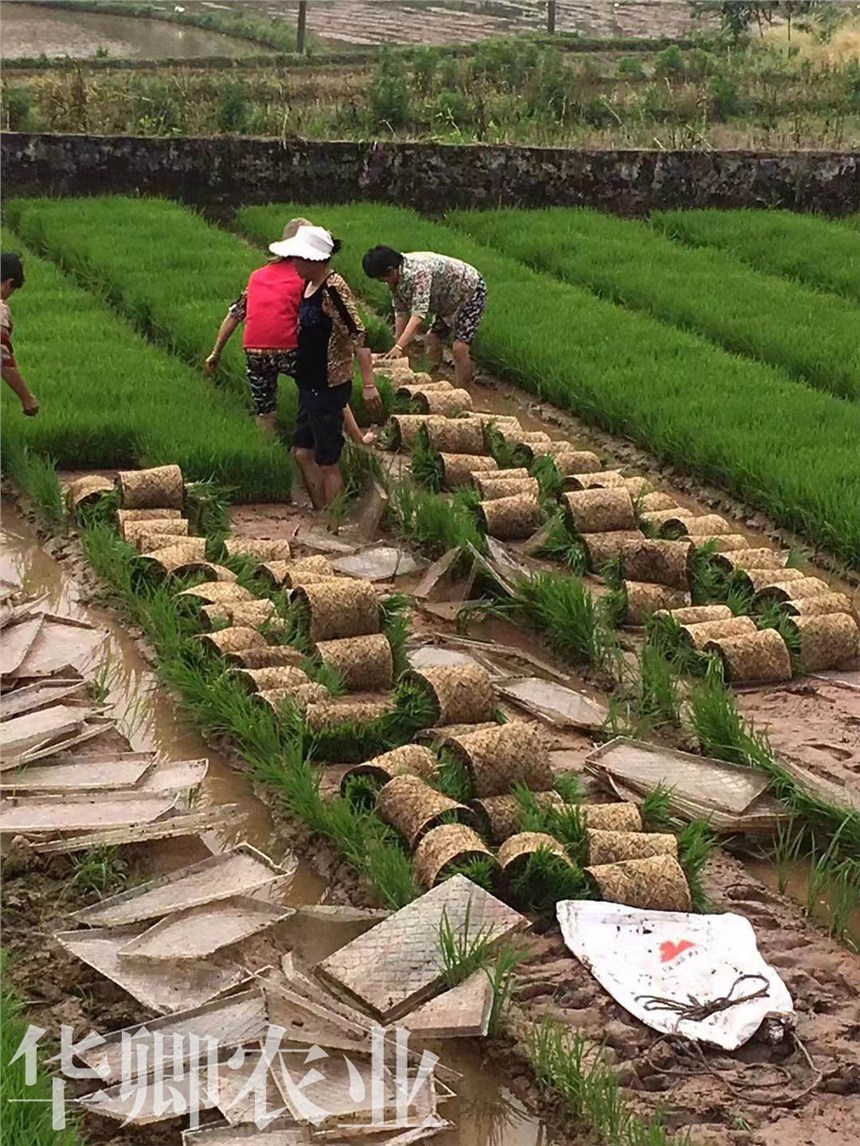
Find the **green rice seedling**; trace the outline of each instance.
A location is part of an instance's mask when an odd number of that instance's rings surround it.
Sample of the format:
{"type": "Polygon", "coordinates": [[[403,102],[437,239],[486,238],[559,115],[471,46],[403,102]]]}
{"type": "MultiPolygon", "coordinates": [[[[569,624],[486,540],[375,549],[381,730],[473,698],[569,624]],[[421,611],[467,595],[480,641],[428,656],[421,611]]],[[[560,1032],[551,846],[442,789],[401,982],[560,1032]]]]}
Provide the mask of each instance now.
{"type": "Polygon", "coordinates": [[[585,876],[579,868],[572,866],[561,856],[547,847],[541,847],[529,855],[512,880],[512,890],[518,906],[523,910],[542,917],[554,917],[557,902],[562,900],[590,898],[590,892],[585,876]]]}
{"type": "Polygon", "coordinates": [[[84,892],[92,892],[100,895],[117,890],[124,885],[127,877],[127,867],[121,857],[119,848],[106,845],[99,845],[74,856],[72,883],[84,892]]]}
{"type": "Polygon", "coordinates": [[[800,634],[792,618],[787,615],[779,603],[773,603],[762,610],[756,618],[756,624],[759,629],[773,629],[778,632],[784,641],[789,651],[793,671],[797,676],[803,672],[800,634]]]}
{"type": "Polygon", "coordinates": [[[712,910],[712,904],[706,893],[704,883],[704,869],[715,845],[715,838],[707,822],[703,820],[694,820],[685,827],[678,836],[678,854],[679,862],[684,871],[691,893],[691,899],[694,911],[705,913],[712,910]]]}
{"type": "Polygon", "coordinates": [[[417,898],[421,893],[414,874],[411,858],[388,833],[370,840],[367,846],[367,857],[366,870],[368,877],[376,888],[385,904],[394,910],[398,910],[417,898]]]}
{"type": "Polygon", "coordinates": [[[588,855],[587,825],[580,803],[572,803],[563,808],[550,808],[548,816],[548,831],[563,844],[568,854],[578,867],[582,867],[587,863],[588,855]]]}
{"type": "Polygon", "coordinates": [[[781,894],[786,894],[792,873],[792,868],[801,861],[807,849],[807,833],[806,829],[791,822],[778,824],[776,840],[773,848],[772,857],[777,870],[778,880],[778,889],[781,894]]]}
{"type": "Polygon", "coordinates": [[[443,466],[439,452],[430,446],[425,431],[421,430],[411,455],[410,472],[415,481],[425,488],[433,492],[438,493],[442,490],[444,482],[443,466]]]}
{"type": "Polygon", "coordinates": [[[450,875],[463,875],[474,883],[488,891],[492,892],[495,885],[497,865],[494,859],[487,857],[477,857],[464,863],[452,865],[450,869],[450,875]]]}
{"type": "Polygon", "coordinates": [[[474,797],[474,788],[472,778],[468,769],[457,755],[449,748],[443,747],[438,751],[439,766],[434,785],[440,791],[450,798],[464,804],[469,802],[474,797]]]}
{"type": "Polygon", "coordinates": [[[488,1023],[487,1034],[491,1037],[497,1037],[501,1032],[502,1019],[509,1006],[516,983],[516,968],[524,961],[526,954],[523,949],[510,943],[503,943],[494,953],[493,962],[485,969],[492,991],[492,1001],[488,1023]]]}
{"type": "Polygon", "coordinates": [[[577,803],[584,798],[584,789],[581,778],[573,773],[562,773],[554,776],[553,787],[566,803],[577,803]]]}
{"type": "Polygon", "coordinates": [[[492,929],[489,925],[472,930],[471,901],[466,908],[462,925],[458,930],[452,924],[444,906],[438,932],[438,946],[443,977],[448,988],[452,988],[460,984],[477,970],[490,965],[494,948],[492,929]]]}
{"type": "Polygon", "coordinates": [[[547,455],[536,457],[530,468],[531,475],[538,480],[541,499],[546,502],[557,502],[564,489],[564,478],[560,473],[553,458],[547,455]]]}
{"type": "Polygon", "coordinates": [[[312,658],[308,658],[302,663],[302,668],[312,680],[325,686],[334,697],[343,696],[347,690],[341,673],[332,666],[312,658]]]}
{"type": "Polygon", "coordinates": [[[485,551],[486,543],[467,509],[459,501],[449,501],[442,497],[401,483],[394,486],[391,495],[391,508],[398,528],[404,539],[420,551],[434,558],[452,548],[473,546],[481,552],[485,551]]]}
{"type": "Polygon", "coordinates": [[[348,505],[355,501],[373,480],[382,485],[386,483],[381,461],[373,451],[352,442],[346,442],[342,453],[340,462],[348,505]]]}
{"type": "Polygon", "coordinates": [[[566,566],[575,576],[582,576],[588,571],[588,555],[581,541],[571,534],[565,517],[561,510],[555,510],[547,521],[547,534],[538,551],[538,555],[557,561],[566,566]]]}
{"type": "Polygon", "coordinates": [[[234,491],[228,489],[211,480],[201,480],[186,484],[185,497],[185,513],[188,518],[190,533],[204,536],[217,544],[229,535],[232,530],[229,506],[234,491]]]}
{"type": "Polygon", "coordinates": [[[586,662],[603,671],[612,663],[616,648],[615,638],[603,620],[599,606],[581,580],[569,575],[539,574],[518,585],[516,603],[538,629],[545,633],[551,645],[564,657],[574,663],[586,662]]]}
{"type": "Polygon", "coordinates": [[[714,564],[713,558],[716,551],[717,541],[711,540],[695,548],[690,555],[688,567],[691,595],[694,604],[706,604],[723,601],[725,593],[725,576],[714,564]]]}
{"type": "Polygon", "coordinates": [[[538,832],[552,834],[552,830],[549,809],[541,807],[533,792],[523,784],[516,784],[513,793],[519,806],[520,812],[518,830],[525,832],[538,832]]]}
{"type": "Polygon", "coordinates": [[[490,454],[497,463],[500,470],[523,467],[528,467],[530,460],[516,443],[508,443],[498,428],[491,424],[486,426],[484,433],[486,444],[490,454]]]}
{"type": "Polygon", "coordinates": [[[392,593],[381,599],[380,606],[382,617],[382,631],[388,639],[392,651],[395,679],[409,668],[406,644],[410,630],[410,617],[411,599],[405,593],[392,593]]]}
{"type": "Polygon", "coordinates": [[[670,814],[672,789],[660,783],[644,797],[640,809],[644,825],[649,831],[664,832],[673,832],[676,827],[676,822],[670,814]]]}
{"type": "Polygon", "coordinates": [[[639,670],[637,680],[636,711],[639,717],[657,727],[664,724],[679,726],[681,714],[681,695],[679,678],[675,669],[662,651],[653,645],[645,643],[639,658],[639,670]]]}
{"type": "Polygon", "coordinates": [[[52,459],[35,453],[22,441],[7,434],[4,438],[2,452],[2,470],[32,497],[41,518],[54,530],[63,530],[67,522],[67,515],[61,486],[56,471],[56,464],[52,459]]]}
{"type": "MultiPolygon", "coordinates": [[[[325,220],[347,243],[339,258],[349,280],[381,311],[390,304],[385,285],[361,279],[360,253],[384,234],[387,242],[406,250],[419,246],[464,258],[483,270],[493,301],[475,343],[481,363],[539,395],[601,426],[637,440],[663,461],[671,461],[747,500],[808,539],[826,547],[852,565],[860,563],[860,517],[852,491],[860,484],[860,459],[855,445],[860,435],[860,408],[798,383],[782,370],[734,355],[696,335],[595,297],[587,290],[531,270],[510,257],[402,208],[363,204],[326,208],[325,220]],[[804,426],[804,435],[787,440],[783,420],[771,417],[777,408],[793,423],[804,426]],[[534,315],[533,297],[542,297],[540,312],[534,315]],[[569,314],[577,314],[575,329],[570,328],[569,314]]],[[[243,209],[239,214],[242,227],[266,237],[287,209],[282,206],[243,209]]],[[[456,222],[470,229],[478,214],[456,222]]],[[[289,211],[313,210],[290,204],[289,211]]]]}

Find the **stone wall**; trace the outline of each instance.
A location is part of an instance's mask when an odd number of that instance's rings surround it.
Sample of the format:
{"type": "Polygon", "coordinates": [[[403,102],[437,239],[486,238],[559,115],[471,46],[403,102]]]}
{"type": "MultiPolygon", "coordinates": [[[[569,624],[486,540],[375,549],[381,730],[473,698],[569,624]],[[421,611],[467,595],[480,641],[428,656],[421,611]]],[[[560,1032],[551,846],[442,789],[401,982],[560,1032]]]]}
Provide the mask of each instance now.
{"type": "Polygon", "coordinates": [[[656,209],[704,207],[777,207],[839,215],[860,211],[860,154],[832,152],[747,153],[743,152],[590,151],[541,148],[301,141],[225,137],[207,138],[121,137],[4,133],[1,141],[3,193],[60,195],[120,193],[170,196],[196,203],[248,203],[290,199],[334,203],[365,199],[411,206],[432,213],[455,207],[585,205],[625,214],[643,214],[656,209]]]}

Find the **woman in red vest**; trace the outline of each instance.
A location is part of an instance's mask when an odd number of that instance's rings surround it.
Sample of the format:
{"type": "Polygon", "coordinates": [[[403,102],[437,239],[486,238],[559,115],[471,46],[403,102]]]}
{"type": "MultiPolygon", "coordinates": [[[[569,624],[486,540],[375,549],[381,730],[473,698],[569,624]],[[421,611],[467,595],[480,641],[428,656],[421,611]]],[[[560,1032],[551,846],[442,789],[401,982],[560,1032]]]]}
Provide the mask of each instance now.
{"type": "MultiPolygon", "coordinates": [[[[206,360],[205,371],[209,377],[217,371],[223,349],[238,326],[244,323],[243,345],[257,424],[268,433],[275,433],[278,384],[280,374],[295,377],[299,313],[305,284],[290,260],[276,258],[252,274],[242,295],[231,305],[218,333],[213,351],[206,360]]],[[[370,433],[364,438],[348,405],[344,412],[344,429],[350,439],[359,444],[373,439],[370,433]]],[[[291,239],[300,227],[312,225],[307,219],[294,218],[284,227],[283,240],[291,239]]]]}

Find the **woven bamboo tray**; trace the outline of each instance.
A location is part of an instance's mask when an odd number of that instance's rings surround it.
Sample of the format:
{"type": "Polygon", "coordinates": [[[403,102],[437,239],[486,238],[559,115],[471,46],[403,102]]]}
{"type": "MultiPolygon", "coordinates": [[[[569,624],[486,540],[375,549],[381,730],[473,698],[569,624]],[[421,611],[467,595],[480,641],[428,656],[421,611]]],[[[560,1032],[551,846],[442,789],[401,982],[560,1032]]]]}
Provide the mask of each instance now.
{"type": "Polygon", "coordinates": [[[541,853],[549,852],[557,856],[570,866],[574,866],[562,845],[550,835],[540,832],[523,832],[510,836],[499,846],[498,859],[503,875],[508,878],[514,878],[518,871],[524,867],[531,856],[541,853]]]}
{"type": "Polygon", "coordinates": [[[178,592],[176,597],[183,598],[189,598],[210,603],[215,603],[231,601],[250,601],[255,599],[249,590],[234,582],[213,581],[215,582],[205,582],[178,592]]]}
{"type": "Polygon", "coordinates": [[[305,585],[295,590],[295,600],[306,613],[310,637],[313,643],[349,637],[363,636],[380,632],[381,624],[381,613],[377,597],[371,582],[349,578],[342,578],[311,585],[305,585]]]}
{"type": "Polygon", "coordinates": [[[305,658],[300,650],[282,645],[246,648],[230,654],[226,657],[232,663],[248,669],[275,668],[280,667],[301,667],[305,658]]]}
{"type": "Polygon", "coordinates": [[[265,639],[259,631],[248,627],[230,627],[210,633],[201,634],[199,639],[206,645],[222,655],[233,654],[252,648],[263,648],[267,645],[265,639]]]}
{"type": "Polygon", "coordinates": [[[680,625],[692,625],[717,621],[731,620],[734,616],[731,610],[727,605],[714,604],[716,605],[693,606],[672,610],[659,610],[655,615],[661,617],[670,617],[680,625]]]}
{"type": "Polygon", "coordinates": [[[676,500],[670,495],[661,491],[652,491],[644,494],[638,501],[638,510],[643,514],[666,510],[674,510],[678,509],[676,500]]]}
{"type": "Polygon", "coordinates": [[[227,583],[236,583],[238,579],[236,574],[228,568],[217,563],[210,563],[209,568],[211,581],[227,583]]]}
{"type": "Polygon", "coordinates": [[[732,533],[732,528],[726,520],[719,515],[709,514],[698,516],[677,515],[670,517],[664,522],[663,528],[667,534],[687,535],[692,537],[705,535],[712,536],[728,535],[732,533]]]}
{"type": "Polygon", "coordinates": [[[696,516],[692,511],[677,507],[660,510],[646,511],[641,513],[642,520],[658,530],[662,530],[667,521],[678,519],[691,520],[696,516]]]}
{"type": "Polygon", "coordinates": [[[566,476],[565,485],[574,492],[579,492],[591,489],[626,489],[624,476],[618,470],[602,470],[594,472],[577,474],[566,476]]]}
{"type": "Polygon", "coordinates": [[[551,454],[559,474],[564,477],[568,477],[590,473],[601,472],[604,466],[597,455],[589,451],[576,451],[566,443],[555,442],[551,454]]]}
{"type": "Polygon", "coordinates": [[[481,858],[495,862],[495,858],[474,830],[459,824],[447,824],[429,830],[419,844],[414,857],[416,875],[420,885],[428,889],[435,886],[444,878],[447,870],[481,858]]]}
{"type": "Polygon", "coordinates": [[[189,535],[189,524],[187,520],[178,516],[174,518],[161,518],[133,521],[125,520],[120,527],[121,536],[128,542],[136,545],[138,549],[143,550],[147,547],[141,543],[141,539],[163,536],[168,536],[178,539],[189,535]]]}
{"type": "Polygon", "coordinates": [[[789,650],[780,634],[775,629],[764,629],[751,634],[710,641],[705,645],[704,652],[717,652],[723,661],[728,679],[735,684],[754,684],[775,683],[791,679],[792,673],[789,650]]]}
{"type": "Polygon", "coordinates": [[[579,805],[585,827],[590,830],[596,830],[616,832],[641,832],[643,827],[642,816],[637,804],[625,802],[608,804],[583,804],[579,805]]]}
{"type": "Polygon", "coordinates": [[[661,855],[669,855],[677,858],[678,850],[676,837],[670,833],[656,833],[610,830],[589,829],[587,835],[589,862],[593,865],[603,865],[661,855]]]}
{"type": "Polygon", "coordinates": [[[180,509],[159,507],[144,509],[119,509],[116,515],[118,527],[121,535],[125,537],[125,526],[131,522],[154,521],[159,521],[167,519],[180,520],[182,516],[180,509]]]}
{"type": "MultiPolygon", "coordinates": [[[[520,831],[522,808],[515,795],[503,795],[473,800],[470,805],[477,814],[482,832],[496,847],[506,840],[520,831]]],[[[550,807],[564,808],[564,802],[561,796],[553,789],[541,792],[533,792],[532,795],[542,809],[550,807]]]]}
{"type": "Polygon", "coordinates": [[[692,548],[690,542],[646,539],[626,543],[621,556],[623,576],[626,580],[651,583],[684,590],[689,587],[688,564],[692,548]]]}
{"type": "Polygon", "coordinates": [[[786,585],[791,582],[803,581],[808,580],[801,570],[769,567],[764,569],[740,568],[736,570],[734,576],[756,593],[777,585],[786,585]]]}
{"type": "Polygon", "coordinates": [[[380,633],[363,636],[318,642],[316,648],[323,663],[338,672],[347,691],[361,691],[382,692],[392,688],[394,673],[392,648],[386,635],[380,633]]]}
{"type": "Polygon", "coordinates": [[[105,495],[112,492],[115,488],[115,483],[109,479],[98,475],[87,475],[70,482],[65,492],[66,504],[71,513],[85,505],[95,504],[105,495]]]}
{"type": "Polygon", "coordinates": [[[784,579],[756,592],[753,602],[754,609],[762,608],[771,603],[777,603],[817,596],[821,594],[830,592],[829,586],[822,579],[807,577],[803,577],[790,580],[784,579]]]}
{"type": "Polygon", "coordinates": [[[632,476],[623,478],[623,486],[627,489],[634,501],[638,503],[640,499],[647,495],[653,491],[653,487],[649,480],[643,476],[639,475],[632,476]]]}
{"type": "MultiPolygon", "coordinates": [[[[181,533],[172,533],[141,531],[135,539],[134,544],[140,553],[148,554],[167,547],[182,544],[188,535],[181,533]]],[[[191,538],[188,540],[203,541],[202,550],[198,549],[199,554],[205,557],[205,538],[191,538]]]]}
{"type": "Polygon", "coordinates": [[[860,650],[858,646],[858,625],[852,616],[846,613],[835,613],[826,615],[794,617],[793,624],[800,637],[800,658],[805,672],[815,672],[849,665],[856,659],[860,650]]]}
{"type": "Polygon", "coordinates": [[[430,786],[417,775],[405,774],[393,778],[383,786],[379,794],[376,810],[381,819],[396,829],[413,850],[427,832],[441,823],[444,818],[454,818],[460,823],[471,825],[474,820],[474,814],[469,808],[456,802],[430,786]]]}
{"type": "Polygon", "coordinates": [[[297,575],[313,574],[331,578],[336,575],[327,559],[319,554],[310,557],[294,560],[262,561],[254,570],[254,576],[265,581],[274,588],[285,587],[292,587],[292,576],[297,575]]]}
{"type": "Polygon", "coordinates": [[[324,702],[330,695],[325,686],[316,682],[308,681],[307,683],[285,688],[280,688],[265,690],[253,694],[254,701],[265,706],[277,713],[287,704],[304,712],[309,704],[324,702]]]}
{"type": "Polygon", "coordinates": [[[418,394],[425,393],[439,393],[453,390],[454,388],[450,382],[443,380],[428,382],[418,382],[416,379],[399,385],[395,392],[395,396],[399,398],[411,398],[418,394]]]}
{"type": "Polygon", "coordinates": [[[623,487],[619,489],[590,489],[567,493],[562,496],[562,500],[574,528],[581,534],[636,530],[637,526],[633,502],[629,492],[623,487]]]}
{"type": "Polygon", "coordinates": [[[187,538],[182,542],[141,555],[139,559],[158,568],[166,575],[175,575],[180,576],[192,573],[201,573],[208,577],[212,577],[214,571],[213,567],[200,552],[200,547],[195,543],[202,542],[205,554],[205,538],[187,538]]]}
{"type": "Polygon", "coordinates": [[[200,610],[210,625],[217,628],[219,621],[242,627],[259,628],[269,622],[276,620],[278,616],[273,602],[267,599],[263,600],[240,601],[229,599],[205,606],[200,610]]]}
{"type": "Polygon", "coordinates": [[[703,651],[709,641],[726,639],[753,634],[757,631],[755,622],[748,616],[731,617],[733,618],[680,626],[685,643],[699,651],[703,651]]]}
{"type": "Polygon", "coordinates": [[[249,557],[261,562],[290,560],[290,546],[287,540],[268,540],[237,537],[227,539],[223,544],[229,557],[249,557]]]}
{"type": "Polygon", "coordinates": [[[410,670],[409,679],[426,689],[435,707],[435,725],[476,724],[493,721],[497,701],[495,689],[487,671],[479,665],[464,665],[427,667],[420,670],[410,670]]]}
{"type": "Polygon", "coordinates": [[[426,432],[430,447],[440,453],[459,454],[486,455],[488,451],[485,443],[482,421],[470,417],[429,419],[426,432]]]}
{"type": "Polygon", "coordinates": [[[501,471],[499,476],[486,477],[477,474],[474,480],[483,500],[488,501],[524,494],[538,498],[540,489],[537,479],[528,477],[524,478],[509,478],[506,471],[501,471]]]}
{"type": "Polygon", "coordinates": [[[683,870],[677,860],[669,855],[660,855],[647,858],[589,867],[585,869],[594,881],[604,900],[647,910],[657,910],[690,913],[692,906],[690,892],[683,870]]]}
{"type": "Polygon", "coordinates": [[[306,714],[306,721],[311,731],[316,732],[342,725],[365,725],[380,719],[393,711],[393,704],[390,697],[383,700],[358,702],[333,700],[309,705],[306,714]]]}
{"type": "Polygon", "coordinates": [[[440,391],[423,389],[414,394],[411,399],[413,406],[421,413],[442,415],[446,417],[455,417],[463,412],[472,412],[472,400],[469,391],[453,388],[440,391]]]}
{"type": "Polygon", "coordinates": [[[475,473],[472,480],[475,487],[484,499],[488,499],[489,495],[484,490],[500,482],[523,482],[533,480],[528,470],[522,467],[513,467],[492,472],[480,471],[475,473]]]}
{"type": "Polygon", "coordinates": [[[169,549],[177,551],[177,557],[182,557],[183,562],[205,560],[206,544],[206,539],[202,537],[180,537],[173,539],[166,535],[159,534],[150,539],[156,543],[155,548],[148,548],[143,555],[148,557],[154,554],[159,554],[169,549]]]}
{"type": "Polygon", "coordinates": [[[433,781],[438,771],[439,761],[435,753],[425,746],[410,744],[392,750],[372,758],[351,768],[344,776],[340,790],[345,793],[349,778],[356,776],[369,776],[385,783],[399,776],[408,775],[415,776],[429,783],[433,781]]]}
{"type": "Polygon", "coordinates": [[[626,597],[627,605],[624,621],[627,625],[636,626],[644,625],[648,617],[657,611],[681,609],[691,606],[691,597],[689,591],[640,582],[624,581],[622,585],[626,597]]]}
{"type": "Polygon", "coordinates": [[[389,423],[392,428],[395,448],[402,448],[411,450],[417,445],[420,432],[425,429],[429,431],[431,424],[441,425],[448,420],[442,415],[406,415],[394,414],[389,419],[389,423]]]}
{"type": "Polygon", "coordinates": [[[494,472],[498,470],[498,465],[493,457],[482,455],[462,453],[448,453],[444,452],[440,454],[443,471],[443,479],[446,489],[452,489],[472,482],[474,474],[481,472],[494,472]]]}
{"type": "Polygon", "coordinates": [[[119,472],[116,479],[116,486],[119,490],[121,507],[127,509],[152,508],[168,507],[181,509],[184,503],[184,484],[181,468],[177,465],[168,465],[149,469],[119,472]]]}
{"type": "Polygon", "coordinates": [[[737,551],[750,548],[749,543],[743,535],[737,534],[725,534],[721,535],[705,534],[698,534],[689,538],[696,549],[710,545],[714,553],[737,553],[737,551]]]}
{"type": "Polygon", "coordinates": [[[508,794],[520,783],[534,791],[544,791],[552,787],[552,774],[549,755],[539,730],[535,725],[522,722],[511,722],[492,729],[449,738],[446,742],[470,771],[473,780],[475,797],[479,798],[508,794]]]}
{"type": "Polygon", "coordinates": [[[851,600],[843,593],[823,593],[817,596],[788,601],[783,604],[783,611],[791,616],[816,616],[834,613],[845,613],[849,615],[854,615],[851,600]]]}
{"type": "Polygon", "coordinates": [[[582,540],[588,556],[589,567],[594,571],[598,571],[608,562],[621,557],[627,545],[644,540],[644,534],[637,530],[621,530],[597,533],[582,534],[582,540]]]}
{"type": "Polygon", "coordinates": [[[541,524],[542,512],[537,496],[533,493],[528,492],[479,503],[479,512],[486,534],[501,540],[520,540],[530,537],[541,524]]]}
{"type": "Polygon", "coordinates": [[[737,550],[715,553],[712,559],[716,566],[726,572],[730,572],[736,569],[746,569],[763,570],[769,568],[781,571],[788,557],[788,552],[780,552],[766,548],[753,548],[747,547],[737,550]]]}

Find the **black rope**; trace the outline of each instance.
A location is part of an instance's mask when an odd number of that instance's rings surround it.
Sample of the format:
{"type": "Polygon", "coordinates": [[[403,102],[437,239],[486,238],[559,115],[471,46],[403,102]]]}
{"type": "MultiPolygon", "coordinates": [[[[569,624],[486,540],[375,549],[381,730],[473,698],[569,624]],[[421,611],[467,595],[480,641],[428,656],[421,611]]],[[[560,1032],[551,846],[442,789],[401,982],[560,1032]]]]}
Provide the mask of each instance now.
{"type": "Polygon", "coordinates": [[[727,994],[703,1003],[694,996],[689,995],[686,1002],[678,1000],[650,995],[640,995],[635,998],[637,1002],[643,1002],[645,1011],[668,1011],[676,1013],[680,1018],[690,1021],[700,1021],[732,1007],[749,1001],[767,996],[769,988],[768,978],[761,974],[742,974],[735,981],[727,994]],[[757,981],[764,985],[747,994],[735,997],[735,991],[746,981],[757,981]]]}

